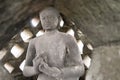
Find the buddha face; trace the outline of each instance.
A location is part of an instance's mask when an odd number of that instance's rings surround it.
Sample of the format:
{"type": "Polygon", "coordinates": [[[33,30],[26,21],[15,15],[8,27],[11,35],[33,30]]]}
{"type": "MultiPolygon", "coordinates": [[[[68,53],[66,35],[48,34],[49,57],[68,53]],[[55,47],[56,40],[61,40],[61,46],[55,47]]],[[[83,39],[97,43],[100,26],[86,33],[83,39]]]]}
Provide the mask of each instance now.
{"type": "Polygon", "coordinates": [[[44,30],[49,30],[56,29],[58,27],[59,21],[59,13],[57,12],[58,11],[53,8],[49,8],[45,10],[43,10],[40,14],[40,16],[41,24],[44,30]]]}

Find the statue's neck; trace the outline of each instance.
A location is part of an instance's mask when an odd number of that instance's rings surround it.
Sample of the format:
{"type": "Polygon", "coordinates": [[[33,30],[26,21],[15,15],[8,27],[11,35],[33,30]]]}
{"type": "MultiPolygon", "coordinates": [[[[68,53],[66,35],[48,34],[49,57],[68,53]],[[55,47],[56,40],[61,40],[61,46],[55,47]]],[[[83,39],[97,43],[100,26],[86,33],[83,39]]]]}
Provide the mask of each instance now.
{"type": "Polygon", "coordinates": [[[50,30],[45,30],[45,33],[48,34],[53,34],[59,31],[56,29],[48,29],[50,30]]]}

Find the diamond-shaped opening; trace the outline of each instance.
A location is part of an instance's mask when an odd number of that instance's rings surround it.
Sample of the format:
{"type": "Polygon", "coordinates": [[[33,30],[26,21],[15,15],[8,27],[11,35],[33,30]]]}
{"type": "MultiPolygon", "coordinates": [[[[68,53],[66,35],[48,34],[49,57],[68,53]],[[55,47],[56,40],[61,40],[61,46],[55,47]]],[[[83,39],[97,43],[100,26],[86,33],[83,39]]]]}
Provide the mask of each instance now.
{"type": "Polygon", "coordinates": [[[87,68],[89,68],[91,63],[91,58],[89,56],[85,56],[83,60],[84,63],[87,68]]]}
{"type": "Polygon", "coordinates": [[[74,34],[75,34],[73,30],[74,29],[69,29],[67,32],[67,34],[69,34],[73,36],[74,38],[74,34]]]}
{"type": "Polygon", "coordinates": [[[60,27],[63,27],[64,26],[64,22],[62,18],[60,22],[60,27]]]}
{"type": "Polygon", "coordinates": [[[14,68],[11,64],[7,63],[5,63],[4,66],[6,70],[10,73],[12,73],[14,69],[14,68]]]}
{"type": "Polygon", "coordinates": [[[82,41],[80,40],[77,42],[78,46],[79,49],[81,54],[83,54],[83,49],[84,45],[82,41]]]}
{"type": "Polygon", "coordinates": [[[15,58],[19,58],[23,53],[24,52],[24,48],[21,47],[17,44],[16,44],[12,47],[11,52],[14,56],[15,58]]]}
{"type": "Polygon", "coordinates": [[[23,41],[25,42],[29,42],[29,41],[33,36],[32,32],[28,29],[24,29],[21,33],[20,35],[23,41]]]}
{"type": "Polygon", "coordinates": [[[45,31],[41,30],[37,32],[36,37],[38,37],[44,34],[44,32],[45,31]]]}
{"type": "Polygon", "coordinates": [[[37,18],[33,18],[31,21],[32,28],[33,27],[37,27],[38,23],[39,25],[40,20],[37,18]]]}
{"type": "Polygon", "coordinates": [[[25,64],[25,60],[23,60],[23,61],[20,65],[19,67],[21,71],[23,71],[25,64]]]}
{"type": "Polygon", "coordinates": [[[93,48],[91,44],[89,44],[91,43],[87,44],[88,49],[93,50],[93,48]]]}
{"type": "Polygon", "coordinates": [[[5,55],[6,55],[7,51],[6,49],[2,49],[1,51],[0,49],[0,60],[2,60],[5,55]]]}

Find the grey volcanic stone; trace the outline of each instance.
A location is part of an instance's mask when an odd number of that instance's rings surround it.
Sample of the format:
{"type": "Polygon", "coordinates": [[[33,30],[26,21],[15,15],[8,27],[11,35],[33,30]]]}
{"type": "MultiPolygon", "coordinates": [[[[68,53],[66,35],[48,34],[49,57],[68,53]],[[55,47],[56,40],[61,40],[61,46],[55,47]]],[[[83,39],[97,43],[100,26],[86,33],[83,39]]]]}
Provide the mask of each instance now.
{"type": "Polygon", "coordinates": [[[120,61],[120,45],[110,45],[108,46],[103,46],[96,48],[95,49],[93,53],[92,63],[89,70],[88,71],[86,78],[86,80],[120,80],[120,63],[119,65],[120,61]]]}
{"type": "Polygon", "coordinates": [[[14,80],[11,76],[4,68],[0,62],[0,80],[14,80]]]}

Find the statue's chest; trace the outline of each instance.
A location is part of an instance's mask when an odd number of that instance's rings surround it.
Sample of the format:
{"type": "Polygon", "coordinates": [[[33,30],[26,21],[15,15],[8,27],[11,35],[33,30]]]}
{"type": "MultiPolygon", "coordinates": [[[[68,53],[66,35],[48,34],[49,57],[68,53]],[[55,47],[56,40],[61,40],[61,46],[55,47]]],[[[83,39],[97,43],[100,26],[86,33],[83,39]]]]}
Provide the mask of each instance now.
{"type": "Polygon", "coordinates": [[[66,52],[66,47],[65,43],[62,39],[58,38],[53,38],[55,39],[51,38],[47,39],[49,38],[45,39],[38,44],[40,46],[36,46],[38,47],[37,54],[46,54],[46,55],[48,59],[48,63],[51,65],[58,66],[58,65],[62,65],[64,61],[64,59],[66,52]]]}

